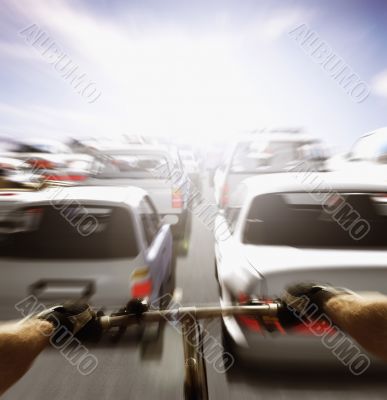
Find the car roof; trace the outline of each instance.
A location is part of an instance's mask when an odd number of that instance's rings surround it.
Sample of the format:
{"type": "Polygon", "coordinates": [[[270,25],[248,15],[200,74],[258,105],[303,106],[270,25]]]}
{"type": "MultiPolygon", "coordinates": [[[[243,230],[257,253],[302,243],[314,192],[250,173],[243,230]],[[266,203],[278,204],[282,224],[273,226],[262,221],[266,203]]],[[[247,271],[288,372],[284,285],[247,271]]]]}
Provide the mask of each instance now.
{"type": "Polygon", "coordinates": [[[342,172],[304,172],[300,170],[299,172],[288,172],[282,173],[264,174],[248,178],[242,182],[247,189],[250,198],[258,195],[267,193],[290,192],[302,192],[332,191],[342,192],[347,191],[372,192],[387,192],[387,185],[376,181],[354,177],[342,172]]]}
{"type": "Polygon", "coordinates": [[[361,135],[359,139],[372,135],[377,136],[382,136],[386,137],[387,135],[387,127],[382,127],[364,134],[362,136],[361,135]]]}
{"type": "Polygon", "coordinates": [[[79,186],[72,186],[70,187],[62,186],[58,187],[48,188],[39,192],[34,196],[30,197],[30,200],[34,202],[40,202],[62,200],[69,202],[73,200],[84,203],[89,202],[120,204],[124,203],[131,207],[136,208],[147,193],[146,191],[140,188],[132,186],[124,187],[79,186]]]}
{"type": "Polygon", "coordinates": [[[242,143],[255,142],[267,141],[274,142],[288,141],[289,142],[322,142],[319,138],[307,134],[301,133],[286,133],[276,132],[274,133],[262,133],[245,135],[241,136],[237,139],[236,144],[242,143]]]}

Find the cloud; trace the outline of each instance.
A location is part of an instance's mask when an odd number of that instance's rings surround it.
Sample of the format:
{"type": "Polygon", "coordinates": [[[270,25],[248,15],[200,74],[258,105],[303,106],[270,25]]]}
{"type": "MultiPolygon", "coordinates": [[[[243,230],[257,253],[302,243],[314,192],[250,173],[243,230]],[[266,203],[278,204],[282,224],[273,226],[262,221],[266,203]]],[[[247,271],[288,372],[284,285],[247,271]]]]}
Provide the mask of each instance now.
{"type": "Polygon", "coordinates": [[[372,87],[373,93],[383,97],[387,97],[387,69],[382,71],[373,78],[372,83],[372,87]]]}
{"type": "MultiPolygon", "coordinates": [[[[298,110],[308,107],[310,103],[304,93],[297,92],[297,99],[290,95],[298,84],[307,87],[303,76],[295,76],[287,66],[287,54],[280,47],[288,44],[278,40],[298,24],[310,22],[310,10],[278,7],[260,8],[246,16],[235,8],[217,13],[211,18],[210,12],[206,17],[205,22],[182,18],[171,9],[171,18],[166,19],[142,8],[131,7],[130,2],[122,3],[120,15],[104,13],[84,2],[3,0],[13,12],[16,32],[29,24],[36,24],[49,35],[102,91],[101,99],[93,105],[86,104],[53,69],[41,58],[36,65],[43,67],[38,75],[30,63],[21,70],[33,83],[23,86],[23,91],[15,85],[13,110],[0,105],[1,126],[23,130],[59,134],[72,131],[74,135],[109,135],[127,132],[185,137],[190,140],[204,141],[216,136],[223,138],[229,131],[234,133],[241,128],[249,129],[274,120],[282,122],[302,117],[298,123],[304,123],[305,113],[298,110]],[[26,107],[30,102],[41,104],[41,108],[26,107]],[[47,83],[48,73],[53,79],[47,83]]],[[[22,58],[35,57],[36,51],[25,44],[24,48],[0,45],[0,53],[4,54],[4,64],[11,67],[16,57],[22,58]],[[6,54],[10,55],[10,61],[6,61],[6,54]]],[[[7,75],[17,82],[13,71],[7,75]]],[[[7,98],[4,94],[0,99],[7,104],[7,98]]]]}
{"type": "Polygon", "coordinates": [[[315,14],[310,10],[307,11],[303,9],[282,9],[271,11],[267,14],[258,16],[255,20],[244,28],[243,36],[249,38],[256,38],[258,41],[271,44],[285,35],[292,29],[303,23],[310,23],[315,14]]]}
{"type": "Polygon", "coordinates": [[[275,15],[270,18],[262,25],[261,32],[263,38],[269,40],[275,40],[287,33],[293,28],[299,24],[305,22],[306,16],[304,12],[297,10],[291,11],[289,10],[278,15],[275,15]]]}
{"type": "Polygon", "coordinates": [[[9,58],[9,57],[17,59],[24,61],[35,61],[39,60],[39,55],[30,48],[24,43],[19,44],[15,43],[8,43],[0,40],[0,57],[9,58]]]}
{"type": "Polygon", "coordinates": [[[69,133],[82,134],[89,134],[96,131],[99,125],[104,123],[104,116],[97,116],[92,114],[91,109],[89,113],[70,109],[49,107],[44,105],[20,104],[15,105],[4,103],[0,103],[0,130],[2,133],[11,132],[17,132],[21,134],[31,133],[40,136],[49,136],[53,137],[57,134],[69,133]]]}

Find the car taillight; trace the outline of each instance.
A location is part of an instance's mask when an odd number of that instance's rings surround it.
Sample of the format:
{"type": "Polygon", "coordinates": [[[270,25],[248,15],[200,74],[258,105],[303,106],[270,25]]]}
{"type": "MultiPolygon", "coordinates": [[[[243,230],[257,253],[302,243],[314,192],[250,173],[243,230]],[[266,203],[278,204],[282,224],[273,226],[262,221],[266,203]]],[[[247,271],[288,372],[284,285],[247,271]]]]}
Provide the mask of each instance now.
{"type": "Polygon", "coordinates": [[[148,281],[139,283],[132,285],[131,292],[131,296],[134,298],[143,298],[148,297],[151,295],[152,289],[152,284],[151,280],[148,281]]]}
{"type": "Polygon", "coordinates": [[[68,175],[68,180],[73,181],[82,181],[86,180],[87,176],[85,175],[68,175]]]}
{"type": "Polygon", "coordinates": [[[64,175],[50,174],[43,174],[43,177],[45,181],[66,181],[68,180],[68,176],[66,175],[62,176],[64,175]]]}
{"type": "MultiPolygon", "coordinates": [[[[241,316],[237,318],[240,324],[244,326],[250,330],[254,332],[264,334],[263,331],[274,332],[280,333],[281,335],[285,335],[286,333],[285,329],[282,326],[279,321],[276,317],[265,316],[261,318],[262,319],[246,316],[241,316]]],[[[238,300],[241,305],[251,304],[250,301],[252,297],[243,293],[238,295],[238,300]]],[[[259,301],[265,303],[272,303],[271,300],[260,299],[259,301]]]]}
{"type": "Polygon", "coordinates": [[[182,208],[183,206],[183,197],[181,192],[180,189],[173,189],[172,192],[172,208],[182,208]]]}
{"type": "Polygon", "coordinates": [[[44,176],[44,180],[49,181],[84,181],[87,177],[84,175],[65,175],[51,174],[47,174],[45,175],[44,176]]]}
{"type": "Polygon", "coordinates": [[[227,206],[229,199],[229,188],[227,184],[228,183],[225,183],[222,189],[221,198],[221,207],[223,208],[227,206]]]}
{"type": "MultiPolygon", "coordinates": [[[[326,334],[331,335],[335,333],[336,329],[330,325],[327,321],[321,320],[322,321],[301,322],[294,326],[286,328],[286,329],[282,326],[277,317],[271,316],[263,316],[262,319],[246,316],[241,316],[237,318],[241,325],[254,332],[264,334],[264,331],[278,333],[282,335],[290,334],[305,335],[310,336],[314,335],[318,332],[319,335],[326,334]]],[[[249,304],[251,297],[245,294],[239,294],[238,299],[239,303],[243,305],[249,304]]],[[[272,303],[272,300],[259,299],[264,303],[272,303]]]]}
{"type": "Polygon", "coordinates": [[[150,297],[152,292],[153,287],[149,269],[148,267],[142,267],[140,268],[136,268],[132,273],[130,278],[131,292],[131,296],[134,298],[141,298],[150,297]]]}
{"type": "Polygon", "coordinates": [[[289,332],[294,333],[301,335],[316,335],[316,331],[320,335],[321,333],[321,336],[326,334],[331,335],[335,333],[336,329],[329,324],[329,323],[325,321],[322,321],[316,322],[313,321],[309,323],[301,323],[290,329],[289,328],[289,332]]]}
{"type": "Polygon", "coordinates": [[[57,167],[57,166],[54,162],[44,159],[29,159],[31,160],[27,160],[27,164],[31,166],[34,169],[53,169],[57,167]]]}

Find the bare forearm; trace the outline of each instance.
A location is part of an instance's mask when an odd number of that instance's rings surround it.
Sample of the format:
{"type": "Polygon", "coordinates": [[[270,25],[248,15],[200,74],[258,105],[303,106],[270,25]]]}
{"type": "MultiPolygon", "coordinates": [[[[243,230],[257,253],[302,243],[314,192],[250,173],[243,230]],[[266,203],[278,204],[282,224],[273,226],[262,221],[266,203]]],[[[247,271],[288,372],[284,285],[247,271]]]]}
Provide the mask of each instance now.
{"type": "Polygon", "coordinates": [[[340,328],[351,336],[363,347],[371,353],[383,359],[387,360],[387,297],[379,296],[375,298],[359,297],[352,295],[342,295],[331,298],[324,306],[324,310],[329,316],[340,328]]]}
{"type": "Polygon", "coordinates": [[[25,374],[38,354],[46,347],[49,342],[50,335],[53,331],[52,323],[36,319],[21,323],[12,323],[0,325],[0,395],[25,374]]]}

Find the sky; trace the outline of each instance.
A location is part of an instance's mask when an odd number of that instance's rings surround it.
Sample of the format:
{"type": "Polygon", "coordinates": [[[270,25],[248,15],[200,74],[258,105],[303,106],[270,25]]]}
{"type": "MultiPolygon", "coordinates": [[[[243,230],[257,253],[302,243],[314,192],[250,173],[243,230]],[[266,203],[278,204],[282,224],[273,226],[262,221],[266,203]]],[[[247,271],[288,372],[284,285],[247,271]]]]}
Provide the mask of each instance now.
{"type": "Polygon", "coordinates": [[[385,50],[387,2],[376,0],[306,1],[275,0],[213,1],[99,0],[91,1],[17,0],[0,0],[0,136],[61,138],[68,137],[113,137],[133,133],[157,136],[169,136],[201,145],[230,140],[238,132],[270,126],[301,127],[308,133],[322,138],[329,146],[345,150],[362,134],[387,125],[387,54],[385,50]],[[332,48],[332,52],[346,63],[369,88],[371,94],[359,104],[315,61],[289,33],[304,24],[332,48]],[[81,94],[53,62],[62,54],[90,86],[81,94]],[[46,45],[31,44],[41,33],[46,45]],[[50,44],[55,48],[43,53],[50,44]]]}

